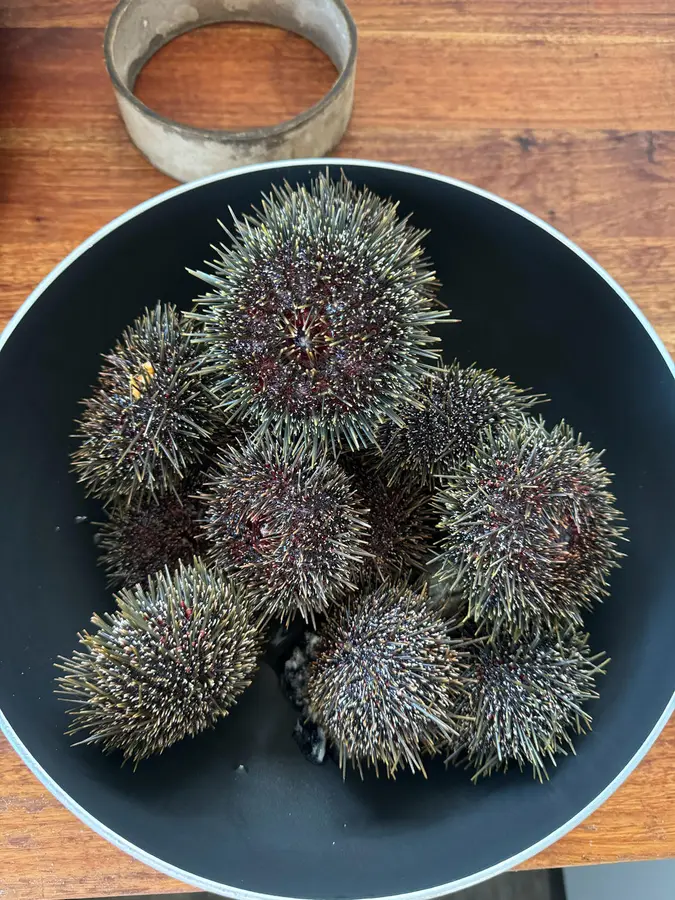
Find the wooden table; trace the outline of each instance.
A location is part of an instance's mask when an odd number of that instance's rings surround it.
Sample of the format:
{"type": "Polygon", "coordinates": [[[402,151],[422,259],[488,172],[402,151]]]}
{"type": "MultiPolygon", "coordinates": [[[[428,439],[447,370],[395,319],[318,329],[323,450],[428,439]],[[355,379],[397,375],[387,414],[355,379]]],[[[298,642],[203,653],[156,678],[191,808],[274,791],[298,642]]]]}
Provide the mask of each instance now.
{"type": "MultiPolygon", "coordinates": [[[[675,130],[675,55],[675,4],[668,0],[357,0],[349,0],[361,34],[355,115],[338,154],[407,163],[452,175],[492,190],[549,220],[589,252],[619,280],[650,318],[671,351],[675,351],[675,130]]],[[[0,326],[62,257],[109,219],[173,184],[149,166],[131,146],[118,119],[101,52],[102,31],[111,7],[110,0],[0,0],[0,326]]],[[[334,77],[329,63],[303,40],[271,30],[236,26],[184,37],[149,65],[138,88],[146,102],[198,124],[227,126],[265,124],[293,114],[319,97],[334,77]]],[[[0,740],[0,897],[4,900],[35,900],[188,890],[126,856],[82,825],[39,784],[5,742],[0,740]]],[[[555,866],[675,856],[675,725],[673,721],[629,781],[584,824],[528,865],[555,866]]]]}

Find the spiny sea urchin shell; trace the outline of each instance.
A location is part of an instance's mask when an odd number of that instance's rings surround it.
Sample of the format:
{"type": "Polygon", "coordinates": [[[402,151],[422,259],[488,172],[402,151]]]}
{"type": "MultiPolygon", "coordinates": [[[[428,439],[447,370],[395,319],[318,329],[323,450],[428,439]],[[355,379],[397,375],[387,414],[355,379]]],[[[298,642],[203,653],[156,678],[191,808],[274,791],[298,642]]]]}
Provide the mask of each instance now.
{"type": "Polygon", "coordinates": [[[423,756],[456,739],[458,726],[455,715],[461,671],[460,658],[446,622],[425,604],[424,599],[402,584],[389,583],[331,610],[320,632],[321,641],[315,659],[309,666],[307,688],[309,714],[336,746],[344,774],[348,760],[362,773],[363,766],[384,767],[392,777],[400,766],[424,772],[423,756]]]}
{"type": "Polygon", "coordinates": [[[397,204],[382,199],[366,189],[358,189],[345,179],[334,181],[322,174],[308,187],[286,185],[263,198],[261,211],[235,222],[230,246],[220,245],[212,274],[193,272],[216,290],[198,301],[198,311],[192,315],[204,326],[195,337],[203,352],[202,370],[214,374],[226,408],[264,432],[292,433],[315,445],[328,441],[335,451],[342,440],[354,450],[372,443],[377,425],[386,420],[399,421],[399,408],[410,402],[430,360],[438,359],[428,327],[448,316],[435,307],[436,280],[420,244],[425,235],[398,217],[397,204]]]}
{"type": "Polygon", "coordinates": [[[90,494],[108,502],[115,500],[125,503],[149,497],[154,499],[176,486],[203,455],[210,442],[214,426],[214,402],[199,377],[192,373],[197,351],[190,338],[191,326],[181,322],[179,313],[173,305],[159,305],[136,320],[105,360],[94,393],[84,401],[85,411],[78,425],[79,448],[73,454],[74,469],[90,494]]]}
{"type": "Polygon", "coordinates": [[[195,479],[187,477],[176,493],[168,493],[156,500],[129,506],[118,504],[110,508],[108,520],[100,527],[98,534],[100,561],[107,573],[111,587],[129,587],[146,580],[148,576],[166,568],[173,573],[180,560],[188,563],[204,549],[204,540],[200,527],[201,505],[192,495],[196,489],[195,479]]]}
{"type": "Polygon", "coordinates": [[[70,733],[88,732],[80,743],[102,745],[105,751],[117,750],[134,763],[162,751],[184,737],[196,735],[226,714],[240,693],[249,685],[260,651],[259,627],[252,615],[250,599],[236,585],[197,561],[187,568],[181,564],[176,574],[159,573],[146,584],[117,594],[118,611],[91,619],[98,631],[79,636],[83,647],[58,666],[67,674],[58,679],[58,693],[73,703],[70,733]]]}
{"type": "Polygon", "coordinates": [[[607,594],[607,581],[610,570],[619,564],[618,540],[623,537],[622,517],[609,490],[610,478],[597,453],[562,422],[548,433],[541,422],[525,419],[519,426],[489,435],[463,465],[447,478],[445,489],[437,496],[440,512],[442,578],[446,563],[449,578],[461,574],[467,592],[468,610],[475,621],[496,628],[524,629],[536,623],[553,628],[559,621],[580,624],[582,611],[607,594]]]}
{"type": "Polygon", "coordinates": [[[376,455],[368,453],[360,453],[341,456],[341,462],[368,511],[366,517],[369,527],[366,549],[370,555],[366,569],[370,572],[375,571],[381,579],[405,575],[412,569],[423,569],[425,561],[430,555],[430,544],[434,536],[433,527],[437,518],[431,505],[432,495],[427,488],[412,484],[400,484],[389,486],[378,469],[376,455]]]}
{"type": "Polygon", "coordinates": [[[498,377],[493,370],[481,370],[474,366],[464,367],[455,362],[450,366],[431,372],[424,379],[418,397],[419,405],[401,410],[402,428],[388,422],[381,429],[378,437],[383,456],[381,467],[389,480],[416,480],[433,483],[435,476],[449,472],[472,453],[489,428],[495,433],[501,426],[517,424],[524,412],[539,401],[539,397],[525,393],[507,378],[498,377]]]}
{"type": "Polygon", "coordinates": [[[225,450],[208,479],[203,497],[205,534],[210,546],[209,554],[213,564],[233,572],[255,597],[266,614],[290,619],[297,610],[309,621],[354,588],[354,580],[363,561],[367,526],[364,520],[365,512],[344,471],[323,450],[314,461],[300,446],[284,445],[269,436],[256,443],[244,441],[225,450]]]}
{"type": "Polygon", "coordinates": [[[587,636],[571,626],[559,633],[520,635],[517,639],[503,633],[492,642],[479,641],[470,646],[465,699],[461,710],[468,718],[457,758],[466,758],[475,770],[474,780],[497,770],[506,770],[511,762],[522,768],[531,766],[535,777],[542,781],[547,775],[547,763],[556,764],[556,756],[573,752],[572,736],[590,729],[591,717],[582,707],[586,701],[597,698],[595,687],[596,676],[603,673],[608,661],[603,653],[591,655],[587,636]]]}

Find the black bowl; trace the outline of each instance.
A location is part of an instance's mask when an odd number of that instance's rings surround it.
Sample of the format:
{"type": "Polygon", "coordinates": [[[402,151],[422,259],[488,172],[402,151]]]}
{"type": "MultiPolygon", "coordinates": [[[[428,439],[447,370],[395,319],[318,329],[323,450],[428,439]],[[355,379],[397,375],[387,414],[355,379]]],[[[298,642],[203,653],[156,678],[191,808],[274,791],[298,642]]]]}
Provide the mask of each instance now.
{"type": "Polygon", "coordinates": [[[630,772],[660,731],[674,705],[675,665],[671,636],[675,633],[675,388],[673,362],[633,303],[592,260],[543,222],[475,188],[418,171],[372,163],[331,161],[329,168],[396,200],[417,226],[432,230],[426,244],[443,284],[442,297],[461,321],[442,332],[446,357],[490,367],[552,398],[545,411],[551,424],[564,417],[605,454],[632,537],[624,567],[613,577],[611,597],[588,619],[594,648],[606,650],[613,659],[593,708],[595,731],[577,740],[577,756],[563,758],[544,786],[516,771],[472,785],[466,773],[431,764],[428,780],[403,773],[395,782],[349,773],[345,783],[335,764],[314,767],[300,756],[291,737],[295,714],[281,696],[273,671],[265,666],[229,718],[214,731],[183,743],[134,770],[94,748],[72,748],[64,733],[66,714],[52,693],[55,657],[69,654],[92,612],[112,608],[87,523],[100,512],[69,474],[70,436],[80,401],[95,379],[101,357],[128,323],[157,298],[187,306],[201,288],[183,267],[198,267],[222,234],[215,220],[247,211],[272,184],[306,182],[326,166],[325,160],[257,166],[180,187],[138,207],[103,229],[61,264],[32,295],[5,332],[0,355],[0,498],[0,563],[4,625],[0,631],[0,703],[4,732],[27,764],[71,811],[112,842],[177,879],[234,897],[365,898],[412,893],[421,898],[444,894],[507,869],[554,841],[600,804],[630,772]]]}

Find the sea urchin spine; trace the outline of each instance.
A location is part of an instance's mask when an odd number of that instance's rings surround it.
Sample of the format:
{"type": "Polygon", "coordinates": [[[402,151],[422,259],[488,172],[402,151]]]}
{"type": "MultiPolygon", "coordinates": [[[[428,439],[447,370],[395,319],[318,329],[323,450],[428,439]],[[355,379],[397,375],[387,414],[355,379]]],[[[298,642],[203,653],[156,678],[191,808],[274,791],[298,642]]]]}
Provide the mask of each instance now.
{"type": "Polygon", "coordinates": [[[433,535],[433,526],[437,518],[432,507],[432,495],[428,488],[414,483],[406,484],[388,485],[377,465],[378,458],[374,451],[356,454],[345,454],[339,459],[367,509],[366,520],[369,526],[366,547],[369,557],[363,574],[367,576],[375,574],[381,579],[406,576],[410,570],[422,570],[430,552],[429,548],[433,535]]]}

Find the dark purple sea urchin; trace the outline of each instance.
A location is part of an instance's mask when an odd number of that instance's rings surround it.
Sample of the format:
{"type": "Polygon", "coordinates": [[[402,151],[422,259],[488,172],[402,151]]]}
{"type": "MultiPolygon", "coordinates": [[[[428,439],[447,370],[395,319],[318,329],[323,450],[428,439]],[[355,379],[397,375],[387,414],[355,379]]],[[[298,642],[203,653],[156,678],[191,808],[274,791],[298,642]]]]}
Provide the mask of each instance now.
{"type": "Polygon", "coordinates": [[[244,440],[240,445],[228,448],[220,457],[206,484],[204,496],[204,527],[212,563],[233,573],[268,616],[277,615],[288,621],[297,611],[309,621],[354,588],[359,568],[363,562],[367,527],[364,510],[345,472],[323,451],[314,462],[300,447],[291,447],[268,437],[256,443],[244,440]]]}
{"type": "Polygon", "coordinates": [[[230,246],[220,245],[212,274],[194,272],[216,290],[198,301],[198,311],[192,315],[203,327],[194,338],[202,352],[202,370],[214,375],[226,409],[261,432],[292,434],[313,445],[328,442],[335,452],[343,440],[353,450],[373,443],[378,424],[388,420],[399,421],[399,410],[412,400],[419,380],[438,357],[428,327],[448,316],[435,306],[436,280],[420,244],[425,235],[397,217],[397,205],[353,185],[343,177],[339,182],[321,174],[308,188],[284,186],[263,199],[261,211],[235,222],[230,246]]]}
{"type": "Polygon", "coordinates": [[[591,717],[582,707],[586,701],[597,698],[594,678],[603,673],[608,661],[603,653],[591,655],[587,636],[570,627],[559,634],[522,635],[516,639],[502,634],[493,642],[479,641],[470,645],[466,690],[460,711],[467,716],[459,751],[454,754],[457,759],[466,759],[475,770],[474,780],[515,763],[521,769],[531,765],[535,777],[542,781],[547,775],[547,763],[556,764],[556,756],[573,752],[572,736],[590,729],[591,717]]]}
{"type": "Polygon", "coordinates": [[[112,588],[129,587],[146,580],[148,576],[166,568],[171,572],[176,569],[180,560],[188,563],[204,549],[204,540],[200,527],[201,505],[192,495],[196,488],[195,479],[187,477],[177,492],[166,493],[155,502],[151,500],[131,506],[115,504],[109,511],[109,519],[98,529],[100,562],[107,572],[112,588]]]}
{"type": "Polygon", "coordinates": [[[58,679],[60,696],[74,704],[70,712],[74,720],[68,734],[88,733],[80,742],[101,744],[105,751],[117,750],[134,763],[162,751],[184,737],[196,735],[225,714],[250,681],[260,652],[260,634],[248,597],[225,578],[196,562],[192,567],[181,566],[172,577],[168,572],[156,574],[147,584],[117,594],[118,612],[92,617],[97,632],[79,636],[83,648],[58,665],[66,674],[58,679]]]}
{"type": "Polygon", "coordinates": [[[364,574],[368,575],[374,571],[382,579],[390,577],[407,575],[410,570],[421,570],[430,554],[430,546],[434,533],[433,527],[437,518],[431,505],[432,495],[427,488],[412,484],[387,485],[384,476],[378,470],[376,455],[367,453],[347,454],[340,459],[367,511],[366,520],[369,526],[366,548],[369,555],[364,574]]]}
{"type": "Polygon", "coordinates": [[[446,622],[425,604],[424,599],[402,584],[384,584],[374,591],[332,608],[320,632],[321,642],[308,670],[307,691],[309,716],[325,731],[326,736],[337,748],[343,773],[349,760],[361,773],[364,766],[383,767],[392,777],[400,766],[424,772],[423,756],[458,738],[458,723],[455,717],[461,673],[460,658],[446,622]]]}
{"type": "Polygon", "coordinates": [[[425,377],[418,395],[418,405],[400,411],[403,428],[389,422],[382,427],[378,436],[383,455],[381,468],[390,481],[414,480],[433,484],[435,476],[449,472],[471,454],[490,428],[495,433],[500,427],[514,425],[520,420],[522,413],[540,400],[537,396],[529,395],[517,387],[507,378],[500,378],[491,370],[481,370],[473,366],[463,367],[456,363],[432,372],[425,377]]]}
{"type": "Polygon", "coordinates": [[[115,501],[128,504],[139,499],[156,498],[177,486],[187,473],[202,457],[210,442],[214,426],[214,401],[193,371],[197,351],[190,338],[191,326],[182,322],[175,307],[158,304],[128,328],[112,353],[105,356],[98,383],[92,395],[84,401],[85,411],[78,425],[79,448],[73,454],[74,469],[90,494],[106,502],[115,501]]]}
{"type": "Polygon", "coordinates": [[[606,594],[609,571],[620,563],[617,543],[623,536],[622,518],[609,491],[610,478],[598,455],[563,423],[547,432],[541,422],[526,419],[519,426],[488,435],[473,455],[446,480],[444,489],[437,497],[441,515],[441,574],[455,579],[459,572],[466,589],[469,615],[477,622],[493,628],[525,629],[536,624],[553,627],[560,622],[581,624],[581,612],[606,594]]]}

